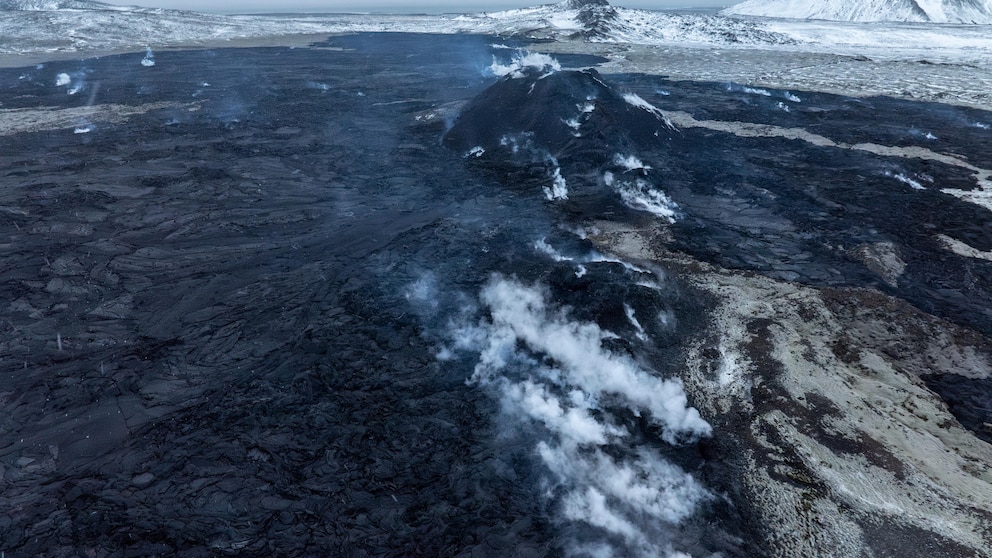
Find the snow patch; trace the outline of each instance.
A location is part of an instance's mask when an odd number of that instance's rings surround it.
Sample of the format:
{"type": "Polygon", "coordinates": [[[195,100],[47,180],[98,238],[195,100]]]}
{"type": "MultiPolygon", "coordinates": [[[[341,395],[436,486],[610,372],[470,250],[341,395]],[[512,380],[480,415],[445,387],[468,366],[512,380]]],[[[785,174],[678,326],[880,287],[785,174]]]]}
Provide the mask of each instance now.
{"type": "Polygon", "coordinates": [[[963,242],[943,234],[939,234],[936,238],[943,244],[945,248],[961,256],[984,260],[988,261],[992,261],[992,251],[981,251],[963,242]]]}
{"type": "Polygon", "coordinates": [[[880,22],[884,21],[980,24],[992,23],[992,5],[986,1],[936,0],[820,0],[813,2],[806,0],[749,0],[724,10],[721,14],[797,19],[813,19],[858,22],[880,22]]]}

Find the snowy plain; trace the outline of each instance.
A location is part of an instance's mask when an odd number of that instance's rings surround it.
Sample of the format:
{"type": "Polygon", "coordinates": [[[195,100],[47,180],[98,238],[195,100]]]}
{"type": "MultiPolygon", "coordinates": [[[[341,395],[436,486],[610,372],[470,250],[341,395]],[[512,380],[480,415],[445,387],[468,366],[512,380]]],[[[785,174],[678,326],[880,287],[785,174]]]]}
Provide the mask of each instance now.
{"type": "Polygon", "coordinates": [[[108,53],[165,49],[272,44],[305,45],[328,34],[364,32],[396,32],[446,34],[472,33],[553,40],[544,47],[550,51],[598,51],[614,61],[609,70],[657,73],[693,80],[729,79],[775,87],[828,91],[860,96],[881,94],[983,107],[992,106],[992,36],[989,26],[916,22],[869,23],[731,16],[702,12],[676,13],[609,7],[599,11],[594,22],[579,20],[583,12],[567,2],[492,13],[422,15],[356,14],[222,15],[160,9],[130,8],[77,0],[70,2],[32,2],[26,7],[59,9],[9,9],[26,3],[7,2],[0,24],[0,67],[20,66],[29,61],[84,57],[108,53]]]}

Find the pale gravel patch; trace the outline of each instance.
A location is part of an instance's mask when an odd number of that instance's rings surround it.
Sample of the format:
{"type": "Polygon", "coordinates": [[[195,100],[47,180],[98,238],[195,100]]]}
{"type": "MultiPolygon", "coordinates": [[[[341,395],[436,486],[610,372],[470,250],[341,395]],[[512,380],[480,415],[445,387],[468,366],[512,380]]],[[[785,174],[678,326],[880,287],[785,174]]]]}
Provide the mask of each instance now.
{"type": "Polygon", "coordinates": [[[973,173],[979,190],[964,190],[949,188],[940,189],[943,193],[955,196],[964,201],[978,205],[992,211],[992,170],[978,167],[958,156],[937,152],[925,147],[915,146],[901,147],[867,143],[849,144],[835,141],[822,135],[812,133],[800,128],[787,128],[761,123],[730,121],[698,120],[688,113],[680,111],[666,111],[666,115],[675,125],[684,128],[702,128],[732,134],[738,137],[746,137],[781,138],[802,141],[816,146],[868,152],[879,156],[932,161],[964,169],[973,173]]]}
{"type": "Polygon", "coordinates": [[[983,49],[956,48],[909,50],[874,48],[847,48],[828,53],[826,44],[815,51],[786,46],[690,44],[680,43],[660,44],[598,43],[561,40],[533,46],[538,51],[550,53],[595,54],[610,59],[597,67],[603,73],[639,73],[664,76],[673,81],[740,83],[755,87],[787,90],[792,92],[813,91],[859,98],[886,96],[992,110],[992,57],[986,56],[983,49]]]}
{"type": "Polygon", "coordinates": [[[78,129],[82,123],[120,123],[126,121],[131,117],[155,110],[171,108],[193,112],[200,109],[200,105],[196,103],[157,102],[138,105],[102,104],[82,107],[62,108],[51,107],[8,109],[0,109],[0,136],[7,136],[19,133],[78,129]]]}
{"type": "Polygon", "coordinates": [[[943,234],[938,234],[937,238],[947,249],[961,256],[990,261],[992,261],[992,251],[981,251],[963,242],[943,234]]]}
{"type": "MultiPolygon", "coordinates": [[[[707,417],[728,416],[748,432],[741,459],[745,472],[742,481],[767,526],[776,556],[860,555],[868,551],[866,527],[881,521],[921,529],[953,541],[982,555],[992,542],[988,511],[992,506],[992,447],[962,427],[949,412],[946,404],[923,383],[921,373],[954,373],[977,379],[992,376],[992,363],[968,344],[954,342],[954,326],[906,306],[904,318],[920,325],[893,329],[889,313],[880,317],[855,310],[851,316],[840,314],[825,302],[824,291],[757,275],[728,271],[664,249],[664,235],[653,229],[636,229],[615,224],[590,237],[599,248],[625,258],[645,258],[689,271],[683,277],[717,299],[710,327],[686,352],[685,386],[707,417]],[[746,354],[754,341],[768,348],[762,360],[734,359],[733,382],[723,382],[727,355],[746,354]],[[750,396],[755,386],[766,386],[769,371],[774,371],[774,389],[781,403],[757,405],[750,396]],[[816,420],[835,440],[841,438],[862,451],[837,451],[806,424],[816,420]],[[814,395],[832,403],[841,412],[824,415],[812,403],[814,395]],[[883,467],[866,456],[881,447],[894,461],[883,467]],[[879,348],[900,343],[914,348],[895,357],[879,348]],[[833,348],[841,343],[856,357],[842,361],[833,348]],[[768,326],[759,334],[749,326],[757,321],[768,326]],[[720,354],[720,363],[704,356],[706,350],[720,354]]],[[[877,304],[894,304],[893,299],[869,290],[851,290],[849,308],[859,309],[870,300],[877,304]]]]}

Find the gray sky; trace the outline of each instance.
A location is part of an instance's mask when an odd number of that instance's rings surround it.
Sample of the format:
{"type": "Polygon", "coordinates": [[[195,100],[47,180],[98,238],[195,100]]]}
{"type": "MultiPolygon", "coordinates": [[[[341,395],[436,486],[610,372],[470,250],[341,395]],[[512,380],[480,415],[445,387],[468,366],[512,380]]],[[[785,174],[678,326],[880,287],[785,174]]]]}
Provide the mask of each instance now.
{"type": "MultiPolygon", "coordinates": [[[[312,12],[379,11],[407,13],[462,12],[494,11],[553,3],[557,0],[354,0],[101,0],[113,4],[194,10],[208,12],[236,13],[308,11],[312,12]]],[[[741,0],[611,0],[611,4],[631,8],[654,9],[665,9],[691,7],[722,7],[731,5],[741,0]]]]}

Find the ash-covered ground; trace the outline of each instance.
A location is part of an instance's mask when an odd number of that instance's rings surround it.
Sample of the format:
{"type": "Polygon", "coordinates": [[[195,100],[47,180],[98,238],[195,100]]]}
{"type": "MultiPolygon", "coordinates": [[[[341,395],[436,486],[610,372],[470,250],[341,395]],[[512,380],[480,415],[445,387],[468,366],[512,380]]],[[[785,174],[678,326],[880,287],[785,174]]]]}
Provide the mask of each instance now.
{"type": "Polygon", "coordinates": [[[493,37],[365,34],[335,37],[307,48],[251,48],[129,54],[0,70],[0,318],[0,483],[0,549],[12,555],[560,556],[981,555],[989,540],[992,300],[992,216],[987,205],[992,114],[974,109],[900,101],[570,70],[602,62],[592,56],[527,54],[493,37]],[[954,465],[930,467],[912,438],[885,438],[884,430],[892,425],[945,443],[954,465]],[[893,474],[891,493],[852,497],[850,478],[891,480],[871,467],[893,474]],[[907,397],[865,421],[892,391],[907,397]],[[857,383],[869,375],[890,391],[857,383]]]}

